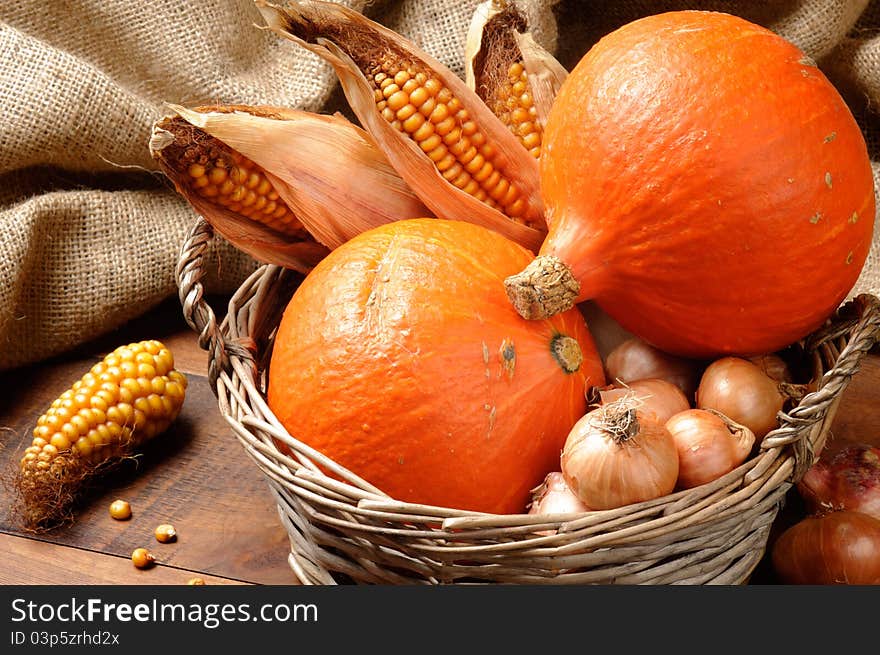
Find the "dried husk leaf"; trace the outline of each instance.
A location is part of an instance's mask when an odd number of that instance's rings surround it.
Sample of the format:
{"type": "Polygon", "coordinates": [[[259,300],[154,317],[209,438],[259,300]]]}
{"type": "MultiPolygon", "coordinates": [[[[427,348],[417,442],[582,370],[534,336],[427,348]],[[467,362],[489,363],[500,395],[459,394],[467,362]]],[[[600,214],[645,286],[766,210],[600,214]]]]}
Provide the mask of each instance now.
{"type": "Polygon", "coordinates": [[[291,2],[283,7],[260,0],[257,5],[271,30],[322,57],[333,66],[352,110],[400,175],[436,216],[452,220],[465,220],[494,230],[536,252],[547,233],[539,187],[537,163],[506,128],[465,83],[441,63],[398,34],[344,6],[328,2],[309,1],[291,2]],[[391,126],[378,112],[373,89],[355,60],[375,53],[395,52],[431,71],[443,82],[462,103],[498,154],[494,162],[511,182],[515,182],[527,204],[523,217],[529,225],[513,220],[445,180],[427,155],[410,139],[391,126]]]}
{"type": "Polygon", "coordinates": [[[506,0],[486,0],[477,6],[467,33],[465,50],[466,66],[466,83],[484,102],[492,97],[494,88],[505,81],[508,68],[515,62],[520,62],[524,67],[540,125],[543,130],[555,97],[568,74],[564,66],[549,52],[535,41],[529,29],[526,15],[513,3],[506,0]]]}
{"type": "Polygon", "coordinates": [[[465,48],[465,80],[468,87],[476,92],[484,98],[480,93],[474,69],[475,61],[484,55],[485,51],[483,44],[484,35],[487,30],[487,23],[501,12],[507,4],[497,0],[486,0],[476,6],[466,35],[465,48]]]}
{"type": "Polygon", "coordinates": [[[197,111],[171,104],[171,109],[190,123],[223,142],[261,167],[293,213],[318,242],[333,249],[364,231],[389,222],[410,218],[433,217],[432,213],[397,173],[366,132],[340,115],[322,115],[279,107],[269,116],[242,111],[228,112],[197,111]]]}
{"type": "Polygon", "coordinates": [[[542,129],[546,126],[546,121],[556,96],[568,75],[568,71],[554,56],[536,42],[530,32],[516,33],[514,37],[522,57],[523,64],[526,70],[529,85],[542,129]]]}
{"type": "Polygon", "coordinates": [[[484,0],[475,9],[466,35],[465,50],[465,79],[467,86],[476,92],[482,99],[486,100],[485,92],[488,86],[482,78],[486,75],[486,69],[499,69],[521,59],[512,35],[526,31],[528,27],[526,15],[515,6],[505,0],[484,0]]]}

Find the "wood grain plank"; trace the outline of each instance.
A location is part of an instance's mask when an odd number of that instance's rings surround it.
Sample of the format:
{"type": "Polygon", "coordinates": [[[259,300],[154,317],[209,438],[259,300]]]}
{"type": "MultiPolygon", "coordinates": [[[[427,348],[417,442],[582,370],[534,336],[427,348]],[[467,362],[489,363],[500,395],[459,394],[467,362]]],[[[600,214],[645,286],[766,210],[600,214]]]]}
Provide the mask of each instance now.
{"type": "Polygon", "coordinates": [[[0,584],[10,585],[186,585],[191,578],[200,577],[209,585],[242,585],[247,583],[240,581],[207,574],[200,571],[171,567],[160,561],[149,569],[142,570],[135,568],[129,558],[103,554],[68,546],[36,541],[23,537],[0,533],[0,550],[3,554],[3,563],[0,567],[0,584]]]}

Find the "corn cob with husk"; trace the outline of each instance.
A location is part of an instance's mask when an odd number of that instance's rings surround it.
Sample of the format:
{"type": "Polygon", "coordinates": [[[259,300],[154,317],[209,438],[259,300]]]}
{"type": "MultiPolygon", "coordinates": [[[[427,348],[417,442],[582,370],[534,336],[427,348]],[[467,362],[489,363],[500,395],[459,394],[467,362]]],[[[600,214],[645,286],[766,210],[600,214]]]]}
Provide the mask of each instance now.
{"type": "Polygon", "coordinates": [[[173,354],[160,341],[148,340],[120,346],[106,356],[56,399],[36,423],[31,445],[25,449],[15,478],[20,501],[20,514],[26,526],[32,529],[50,528],[73,517],[72,508],[84,486],[93,478],[128,457],[135,455],[145,443],[166,430],[177,417],[184,401],[187,384],[186,376],[174,369],[173,354]]]}
{"type": "Polygon", "coordinates": [[[540,156],[544,126],[554,99],[568,72],[550,53],[539,45],[531,35],[525,14],[508,0],[487,0],[476,7],[467,35],[465,50],[466,82],[536,159],[540,156]]]}
{"type": "Polygon", "coordinates": [[[297,43],[327,60],[334,67],[352,111],[403,179],[437,217],[469,221],[492,229],[536,251],[547,231],[539,190],[537,161],[473,90],[441,63],[398,34],[341,5],[329,2],[307,1],[291,2],[281,6],[256,0],[270,30],[297,43]]]}
{"type": "Polygon", "coordinates": [[[432,216],[431,212],[407,186],[364,131],[340,115],[322,115],[280,107],[234,105],[187,108],[169,104],[169,114],[155,123],[149,147],[153,156],[187,201],[230,242],[262,261],[280,265],[306,273],[329,251],[366,229],[395,220],[432,216]]]}

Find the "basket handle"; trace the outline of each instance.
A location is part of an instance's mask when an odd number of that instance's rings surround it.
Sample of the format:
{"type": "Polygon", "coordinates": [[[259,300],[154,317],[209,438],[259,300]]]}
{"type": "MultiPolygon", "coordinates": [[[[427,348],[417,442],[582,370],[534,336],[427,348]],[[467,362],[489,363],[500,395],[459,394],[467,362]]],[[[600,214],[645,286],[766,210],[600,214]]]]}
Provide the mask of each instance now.
{"type": "Polygon", "coordinates": [[[225,341],[213,310],[204,298],[204,289],[202,280],[206,272],[204,266],[204,257],[214,236],[214,228],[200,215],[189,230],[180,251],[175,272],[179,298],[182,308],[184,318],[189,326],[198,333],[198,345],[209,353],[208,378],[213,392],[217,395],[217,380],[222,372],[231,370],[230,355],[247,358],[254,357],[249,350],[239,345],[225,341]]]}
{"type": "Polygon", "coordinates": [[[806,339],[805,350],[815,351],[827,343],[849,334],[849,338],[833,365],[822,377],[820,388],[806,395],[799,404],[789,411],[779,413],[780,426],[766,435],[761,445],[762,450],[789,445],[793,448],[794,460],[793,482],[799,481],[814,462],[815,446],[808,437],[811,433],[809,426],[824,418],[852,378],[858,371],[863,357],[875,346],[880,335],[880,299],[870,294],[860,294],[842,305],[830,323],[806,339]]]}

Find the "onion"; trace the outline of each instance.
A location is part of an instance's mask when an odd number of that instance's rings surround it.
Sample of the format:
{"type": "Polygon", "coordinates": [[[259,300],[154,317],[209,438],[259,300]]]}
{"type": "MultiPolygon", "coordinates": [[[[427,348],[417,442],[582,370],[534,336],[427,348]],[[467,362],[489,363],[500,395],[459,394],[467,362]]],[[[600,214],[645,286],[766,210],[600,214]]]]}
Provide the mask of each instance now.
{"type": "Polygon", "coordinates": [[[864,585],[880,584],[880,520],[860,512],[841,510],[818,516],[807,517],[785,530],[774,543],[772,551],[772,561],[774,570],[784,584],[829,585],[833,584],[864,585]]]}
{"type": "Polygon", "coordinates": [[[673,491],[678,477],[678,455],[672,436],[662,423],[636,409],[631,399],[624,398],[601,406],[588,412],[574,425],[567,438],[561,457],[561,470],[568,485],[585,505],[596,510],[610,509],[665,496],[673,491]]]}
{"type": "Polygon", "coordinates": [[[793,382],[792,373],[787,363],[777,353],[766,354],[749,357],[748,360],[753,363],[769,377],[778,382],[793,382]]]}
{"type": "Polygon", "coordinates": [[[769,432],[778,426],[777,414],[790,401],[802,394],[803,387],[774,381],[755,364],[747,359],[735,357],[724,357],[711,363],[703,373],[696,394],[696,407],[700,409],[713,409],[752,430],[756,439],[761,440],[769,432]]]}
{"type": "Polygon", "coordinates": [[[598,394],[601,403],[606,404],[627,397],[633,398],[638,409],[646,414],[652,414],[657,421],[664,423],[674,415],[690,408],[690,404],[686,396],[678,386],[666,380],[654,378],[633,381],[635,382],[625,384],[612,385],[599,390],[598,394]]]}
{"type": "Polygon", "coordinates": [[[671,434],[678,450],[679,466],[678,488],[686,489],[710,482],[733,470],[747,458],[751,451],[755,441],[754,433],[748,428],[738,424],[711,410],[690,409],[679,413],[668,420],[665,425],[671,434]]]}
{"type": "Polygon", "coordinates": [[[809,511],[814,513],[831,509],[859,511],[880,520],[880,449],[871,445],[854,443],[846,446],[827,458],[821,456],[807,472],[798,484],[797,488],[809,511]]]}
{"type": "Polygon", "coordinates": [[[629,384],[639,380],[657,378],[669,381],[681,389],[690,403],[693,398],[700,376],[701,364],[697,361],[668,354],[656,348],[635,336],[622,342],[611,351],[606,358],[605,365],[608,381],[629,384]]]}
{"type": "Polygon", "coordinates": [[[561,514],[585,512],[589,510],[568,486],[562,473],[558,471],[554,471],[547,474],[541,485],[533,490],[532,500],[527,513],[534,515],[561,514]]]}

